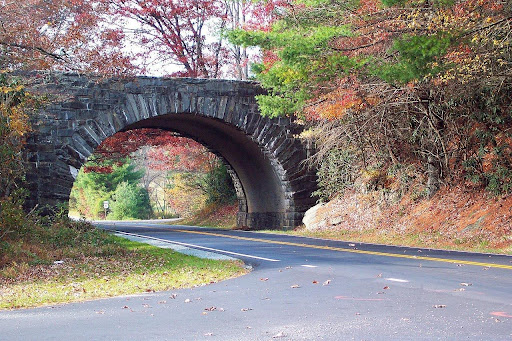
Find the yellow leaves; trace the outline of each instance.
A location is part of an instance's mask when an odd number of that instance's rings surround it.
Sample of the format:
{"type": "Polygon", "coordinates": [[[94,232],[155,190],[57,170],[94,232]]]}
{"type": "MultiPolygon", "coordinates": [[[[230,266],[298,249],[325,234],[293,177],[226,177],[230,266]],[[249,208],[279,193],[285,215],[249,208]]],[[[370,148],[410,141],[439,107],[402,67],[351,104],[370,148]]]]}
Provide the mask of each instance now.
{"type": "Polygon", "coordinates": [[[299,134],[299,138],[306,140],[312,140],[316,138],[318,134],[318,131],[312,128],[310,128],[303,131],[299,134]]]}
{"type": "MultiPolygon", "coordinates": [[[[20,139],[31,130],[29,122],[29,118],[23,106],[22,105],[14,106],[9,106],[4,103],[0,103],[0,115],[2,118],[1,120],[7,129],[8,135],[11,138],[20,139]]],[[[4,136],[0,137],[4,139],[4,136]]]]}
{"type": "Polygon", "coordinates": [[[28,118],[25,114],[22,114],[18,115],[10,115],[9,126],[12,131],[16,134],[20,136],[20,137],[25,135],[26,133],[30,131],[30,128],[28,122],[28,118]]]}
{"type": "Polygon", "coordinates": [[[0,92],[6,94],[12,93],[16,93],[21,91],[25,88],[24,87],[23,85],[19,85],[14,87],[8,86],[0,86],[0,92]]]}

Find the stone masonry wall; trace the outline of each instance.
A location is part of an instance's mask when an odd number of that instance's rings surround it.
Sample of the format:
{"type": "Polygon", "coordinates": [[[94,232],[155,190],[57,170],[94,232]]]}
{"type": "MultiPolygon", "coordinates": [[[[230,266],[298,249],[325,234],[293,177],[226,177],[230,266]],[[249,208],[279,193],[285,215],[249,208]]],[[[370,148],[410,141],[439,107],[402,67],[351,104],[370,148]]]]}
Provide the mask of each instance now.
{"type": "MultiPolygon", "coordinates": [[[[315,204],[311,194],[316,188],[316,176],[302,164],[308,152],[300,140],[293,137],[302,129],[286,118],[272,119],[261,117],[254,96],[264,92],[256,83],[225,80],[181,79],[140,77],[129,79],[103,79],[72,74],[50,74],[40,73],[29,75],[30,91],[48,96],[49,104],[33,118],[33,132],[27,143],[27,180],[30,197],[27,203],[28,207],[51,205],[67,201],[77,172],[88,157],[103,140],[117,132],[136,124],[170,114],[185,115],[214,120],[235,128],[256,144],[272,167],[281,187],[283,210],[276,212],[244,212],[243,188],[237,188],[241,202],[238,224],[252,228],[288,228],[300,224],[304,212],[315,204]]],[[[231,170],[236,178],[236,170],[231,170]]]]}

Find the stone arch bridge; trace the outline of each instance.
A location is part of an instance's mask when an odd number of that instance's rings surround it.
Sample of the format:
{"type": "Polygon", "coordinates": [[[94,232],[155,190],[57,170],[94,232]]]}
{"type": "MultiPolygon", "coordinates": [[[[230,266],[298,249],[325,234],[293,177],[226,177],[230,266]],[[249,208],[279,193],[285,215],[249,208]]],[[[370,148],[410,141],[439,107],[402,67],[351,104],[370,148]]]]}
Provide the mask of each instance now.
{"type": "Polygon", "coordinates": [[[59,202],[67,202],[77,171],[103,140],[117,132],[140,128],[158,128],[173,131],[202,143],[222,158],[226,162],[236,188],[239,202],[238,225],[252,229],[273,228],[290,228],[300,224],[305,211],[313,205],[315,201],[310,194],[316,189],[316,176],[303,164],[308,152],[306,146],[294,137],[302,129],[287,118],[271,119],[263,117],[259,114],[255,96],[264,92],[256,83],[226,80],[139,77],[127,79],[103,79],[72,74],[31,74],[30,92],[48,95],[49,103],[34,116],[33,129],[27,145],[27,179],[30,195],[27,205],[31,207],[53,205],[59,202]]]}

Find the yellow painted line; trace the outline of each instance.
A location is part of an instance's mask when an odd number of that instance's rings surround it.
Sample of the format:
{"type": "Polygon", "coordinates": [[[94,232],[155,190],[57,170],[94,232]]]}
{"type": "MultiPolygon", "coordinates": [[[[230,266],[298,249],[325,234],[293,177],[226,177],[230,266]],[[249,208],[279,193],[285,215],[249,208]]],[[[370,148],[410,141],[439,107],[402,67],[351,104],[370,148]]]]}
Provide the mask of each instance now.
{"type": "Polygon", "coordinates": [[[448,263],[469,265],[480,266],[490,268],[496,268],[512,270],[512,265],[507,265],[490,263],[469,261],[434,257],[417,256],[373,251],[344,248],[325,246],[307,244],[290,242],[269,240],[265,239],[237,236],[232,236],[218,233],[186,230],[175,230],[173,231],[194,234],[207,235],[240,240],[282,245],[308,248],[353,253],[391,257],[439,262],[448,263]]]}

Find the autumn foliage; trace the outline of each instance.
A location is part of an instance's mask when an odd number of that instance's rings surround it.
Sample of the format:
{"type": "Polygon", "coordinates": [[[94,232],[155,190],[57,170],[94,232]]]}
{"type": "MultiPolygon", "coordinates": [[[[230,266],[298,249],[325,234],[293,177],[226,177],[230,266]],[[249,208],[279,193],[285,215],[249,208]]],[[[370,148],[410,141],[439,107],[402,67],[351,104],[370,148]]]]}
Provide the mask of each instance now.
{"type": "Polygon", "coordinates": [[[160,216],[172,213],[182,216],[188,216],[200,210],[206,204],[232,204],[236,199],[233,183],[220,159],[199,143],[171,132],[157,129],[137,129],[129,131],[117,133],[107,139],[100,145],[82,168],[75,182],[71,197],[71,207],[84,216],[95,218],[104,217],[103,201],[112,201],[111,213],[107,217],[116,219],[127,218],[146,218],[149,213],[149,199],[154,209],[154,214],[160,216]]]}
{"type": "Polygon", "coordinates": [[[123,132],[119,132],[103,141],[101,145],[95,150],[95,158],[102,165],[101,161],[108,160],[111,165],[86,166],[84,171],[109,172],[112,170],[112,164],[119,163],[144,146],[152,146],[147,156],[150,161],[145,165],[149,168],[162,171],[179,170],[195,171],[202,170],[208,167],[209,163],[215,157],[205,147],[191,139],[179,136],[172,132],[156,129],[144,128],[123,132]]]}
{"type": "Polygon", "coordinates": [[[0,69],[35,69],[42,70],[53,69],[67,71],[94,72],[102,74],[115,75],[130,73],[135,69],[129,54],[124,51],[122,32],[110,25],[104,25],[106,8],[100,1],[72,0],[29,0],[27,1],[3,1],[0,5],[0,18],[2,25],[0,32],[0,45],[2,49],[0,55],[0,69]]]}
{"type": "Polygon", "coordinates": [[[456,0],[446,1],[368,0],[354,2],[313,0],[292,2],[288,7],[283,7],[271,30],[234,31],[231,39],[237,43],[261,47],[266,58],[254,68],[257,77],[270,92],[258,98],[262,113],[269,116],[296,115],[312,129],[310,135],[318,145],[317,164],[321,164],[340,151],[346,151],[355,157],[351,178],[358,178],[364,169],[390,169],[399,165],[412,165],[426,176],[427,194],[432,195],[448,179],[470,180],[486,187],[494,193],[509,192],[512,188],[511,119],[510,114],[512,81],[511,42],[512,7],[509,1],[456,0]]]}

